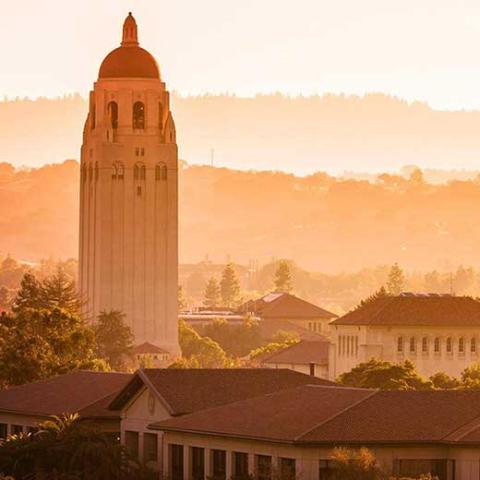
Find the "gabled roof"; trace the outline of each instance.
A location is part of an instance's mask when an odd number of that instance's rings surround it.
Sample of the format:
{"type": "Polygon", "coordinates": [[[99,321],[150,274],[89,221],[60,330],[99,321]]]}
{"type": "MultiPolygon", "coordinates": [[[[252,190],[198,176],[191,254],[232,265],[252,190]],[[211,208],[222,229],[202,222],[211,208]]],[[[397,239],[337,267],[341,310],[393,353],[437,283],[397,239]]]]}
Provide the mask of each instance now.
{"type": "MultiPolygon", "coordinates": [[[[46,380],[35,382],[0,390],[0,411],[30,415],[47,416],[81,412],[82,410],[88,412],[88,407],[101,401],[106,397],[119,391],[132,378],[131,374],[111,372],[75,371],[46,380]]],[[[100,415],[100,404],[95,409],[91,408],[90,413],[100,415]]]]}
{"type": "Polygon", "coordinates": [[[322,341],[301,341],[284,349],[262,357],[260,361],[264,364],[307,364],[328,365],[329,357],[329,343],[326,339],[322,341]]]}
{"type": "Polygon", "coordinates": [[[168,353],[167,351],[159,347],[148,342],[141,343],[143,344],[138,345],[133,348],[133,353],[136,354],[159,354],[168,353]]]}
{"type": "Polygon", "coordinates": [[[275,392],[310,383],[321,385],[334,385],[333,382],[313,377],[286,369],[147,369],[139,370],[128,384],[122,389],[111,403],[110,408],[114,410],[121,410],[147,385],[163,403],[172,416],[182,415],[252,397],[275,392]]]}
{"type": "Polygon", "coordinates": [[[332,319],[337,317],[336,315],[315,305],[286,292],[273,292],[258,299],[249,301],[239,307],[238,311],[242,313],[253,313],[264,319],[281,318],[286,319],[290,318],[301,319],[311,319],[315,318],[328,319],[332,319]]]}
{"type": "Polygon", "coordinates": [[[274,393],[199,412],[186,416],[154,423],[149,427],[156,430],[189,432],[198,434],[291,443],[299,445],[323,444],[334,445],[347,444],[424,443],[480,443],[480,391],[384,391],[305,385],[291,390],[274,393]]]}
{"type": "Polygon", "coordinates": [[[404,295],[381,297],[360,307],[333,321],[331,325],[380,325],[403,326],[480,326],[480,302],[469,297],[416,295],[404,295]]]}

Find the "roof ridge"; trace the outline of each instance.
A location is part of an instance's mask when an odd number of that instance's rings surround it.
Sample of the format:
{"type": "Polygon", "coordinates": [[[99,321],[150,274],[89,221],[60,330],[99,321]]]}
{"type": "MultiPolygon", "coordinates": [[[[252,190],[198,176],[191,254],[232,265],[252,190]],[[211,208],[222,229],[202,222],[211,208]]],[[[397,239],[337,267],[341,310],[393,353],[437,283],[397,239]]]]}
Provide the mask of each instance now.
{"type": "Polygon", "coordinates": [[[454,438],[453,441],[458,441],[469,434],[480,426],[480,414],[479,414],[471,420],[461,425],[442,437],[441,440],[446,440],[457,432],[461,433],[459,437],[454,438]],[[464,428],[466,427],[470,424],[474,424],[472,423],[477,422],[473,426],[463,433],[459,432],[464,428]]]}
{"type": "MultiPolygon", "coordinates": [[[[377,389],[372,392],[368,395],[342,409],[342,410],[332,415],[323,421],[314,426],[315,427],[310,428],[301,434],[296,436],[293,441],[295,442],[299,441],[303,437],[312,431],[322,426],[336,418],[352,408],[356,406],[378,394],[381,391],[377,389]]],[[[357,390],[363,390],[362,388],[357,390]]]]}
{"type": "MultiPolygon", "coordinates": [[[[164,397],[156,388],[153,383],[144,372],[144,369],[139,369],[136,373],[141,379],[144,383],[147,386],[153,390],[161,402],[163,403],[170,415],[174,416],[174,410],[172,407],[164,397]]],[[[163,370],[161,369],[156,369],[159,370],[163,370]]]]}

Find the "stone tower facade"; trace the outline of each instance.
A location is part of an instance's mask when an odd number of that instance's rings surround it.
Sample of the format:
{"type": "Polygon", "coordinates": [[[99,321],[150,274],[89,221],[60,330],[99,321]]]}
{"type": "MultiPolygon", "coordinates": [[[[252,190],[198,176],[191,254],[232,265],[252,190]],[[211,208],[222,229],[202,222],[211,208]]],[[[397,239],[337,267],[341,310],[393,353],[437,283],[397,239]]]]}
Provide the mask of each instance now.
{"type": "Polygon", "coordinates": [[[175,355],[179,351],[177,327],[178,249],[178,201],[177,184],[178,162],[175,127],[169,105],[169,95],[161,78],[158,66],[152,55],[139,46],[135,19],[130,13],[124,22],[122,43],[104,59],[89,99],[89,111],[84,128],[81,157],[79,276],[79,285],[85,317],[93,323],[101,311],[119,310],[123,312],[138,344],[149,342],[175,355]]]}

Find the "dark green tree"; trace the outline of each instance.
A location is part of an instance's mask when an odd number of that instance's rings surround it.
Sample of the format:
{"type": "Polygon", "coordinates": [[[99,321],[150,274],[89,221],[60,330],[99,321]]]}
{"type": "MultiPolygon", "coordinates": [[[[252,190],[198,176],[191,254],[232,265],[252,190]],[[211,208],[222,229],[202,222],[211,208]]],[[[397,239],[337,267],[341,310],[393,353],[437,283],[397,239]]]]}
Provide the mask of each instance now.
{"type": "Polygon", "coordinates": [[[204,296],[204,300],[203,302],[205,306],[212,309],[216,308],[219,304],[221,300],[221,296],[220,287],[217,280],[212,276],[207,283],[204,296]]]}
{"type": "Polygon", "coordinates": [[[223,306],[232,307],[237,303],[240,292],[240,283],[233,264],[229,262],[226,266],[223,272],[221,281],[220,286],[221,295],[223,306]]]}
{"type": "Polygon", "coordinates": [[[121,311],[112,310],[108,312],[103,311],[99,314],[95,328],[95,335],[97,351],[97,356],[105,360],[113,370],[120,371],[126,369],[130,358],[132,354],[134,338],[133,334],[129,326],[125,322],[125,316],[121,311]]]}
{"type": "Polygon", "coordinates": [[[461,375],[462,387],[476,389],[480,389],[480,363],[474,363],[469,366],[462,371],[461,375]]]}
{"type": "Polygon", "coordinates": [[[22,279],[20,288],[14,300],[12,308],[13,312],[19,312],[29,308],[34,309],[45,308],[44,300],[42,292],[42,285],[30,271],[24,274],[22,279]]]}
{"type": "Polygon", "coordinates": [[[278,265],[277,270],[276,268],[274,283],[276,291],[281,292],[289,292],[293,289],[290,267],[287,261],[281,260],[278,265]]]}
{"type": "Polygon", "coordinates": [[[359,364],[350,371],[342,374],[338,377],[338,382],[344,385],[361,388],[377,388],[383,390],[428,390],[432,388],[432,382],[424,379],[418,374],[413,363],[409,359],[402,363],[392,363],[375,359],[371,359],[370,361],[359,364]]]}
{"type": "Polygon", "coordinates": [[[81,421],[77,415],[57,417],[40,424],[38,432],[26,435],[12,436],[0,444],[0,472],[19,480],[35,479],[68,480],[149,480],[157,477],[140,465],[137,459],[131,457],[123,445],[112,442],[107,436],[86,423],[81,421]]]}
{"type": "Polygon", "coordinates": [[[60,308],[72,314],[76,314],[79,313],[80,307],[80,302],[74,280],[69,277],[62,268],[58,268],[55,274],[45,279],[42,284],[42,291],[41,295],[46,308],[52,309],[55,308],[60,308]]]}
{"type": "Polygon", "coordinates": [[[454,377],[450,377],[450,376],[443,372],[438,372],[433,375],[429,377],[432,384],[435,389],[444,390],[456,389],[462,384],[458,379],[454,377]]]}
{"type": "Polygon", "coordinates": [[[388,297],[389,295],[386,290],[384,286],[382,286],[382,287],[370,296],[365,299],[361,300],[361,301],[357,308],[360,308],[374,302],[379,299],[382,298],[388,297]]]}
{"type": "Polygon", "coordinates": [[[389,294],[394,295],[398,295],[404,290],[405,286],[405,276],[403,271],[396,262],[391,268],[388,276],[387,285],[387,289],[389,294]]]}

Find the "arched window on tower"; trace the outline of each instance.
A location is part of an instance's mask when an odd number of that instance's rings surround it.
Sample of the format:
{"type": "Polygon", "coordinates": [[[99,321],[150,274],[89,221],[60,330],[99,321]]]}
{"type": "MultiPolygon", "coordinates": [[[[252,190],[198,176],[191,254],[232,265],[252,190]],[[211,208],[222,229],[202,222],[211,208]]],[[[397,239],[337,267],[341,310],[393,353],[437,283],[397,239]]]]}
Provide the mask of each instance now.
{"type": "Polygon", "coordinates": [[[118,125],[118,105],[115,101],[111,101],[108,105],[108,113],[110,121],[110,125],[113,129],[117,129],[118,125]]]}
{"type": "Polygon", "coordinates": [[[163,106],[161,102],[159,102],[158,106],[159,110],[159,114],[158,119],[160,132],[162,135],[163,129],[163,106]]]}
{"type": "Polygon", "coordinates": [[[124,167],[123,163],[119,162],[117,164],[117,178],[121,180],[125,179],[124,178],[124,167]]]}
{"type": "Polygon", "coordinates": [[[146,174],[146,169],[145,164],[139,162],[135,164],[134,169],[134,179],[137,180],[145,180],[146,174]]]}
{"type": "Polygon", "coordinates": [[[156,165],[155,170],[155,180],[158,181],[166,181],[167,179],[167,167],[165,163],[161,162],[156,165]]]}
{"type": "Polygon", "coordinates": [[[134,103],[133,108],[133,129],[144,129],[145,127],[145,108],[143,103],[138,101],[134,103]]]}

